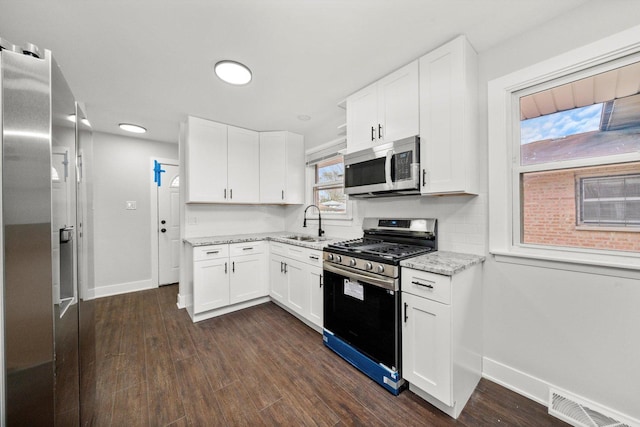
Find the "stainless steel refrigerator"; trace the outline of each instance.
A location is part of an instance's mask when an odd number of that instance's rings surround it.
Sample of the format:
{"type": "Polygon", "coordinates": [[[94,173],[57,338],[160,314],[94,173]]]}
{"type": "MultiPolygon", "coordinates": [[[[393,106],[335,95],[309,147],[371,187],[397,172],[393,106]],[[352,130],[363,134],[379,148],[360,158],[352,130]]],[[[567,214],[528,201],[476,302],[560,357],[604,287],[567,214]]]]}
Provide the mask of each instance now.
{"type": "Polygon", "coordinates": [[[93,286],[93,272],[91,164],[92,138],[90,125],[74,97],[50,51],[40,51],[33,45],[18,47],[0,38],[0,112],[2,131],[1,183],[2,187],[0,239],[1,315],[2,372],[2,398],[1,425],[58,426],[92,425],[95,394],[95,348],[93,303],[87,297],[93,286]]]}

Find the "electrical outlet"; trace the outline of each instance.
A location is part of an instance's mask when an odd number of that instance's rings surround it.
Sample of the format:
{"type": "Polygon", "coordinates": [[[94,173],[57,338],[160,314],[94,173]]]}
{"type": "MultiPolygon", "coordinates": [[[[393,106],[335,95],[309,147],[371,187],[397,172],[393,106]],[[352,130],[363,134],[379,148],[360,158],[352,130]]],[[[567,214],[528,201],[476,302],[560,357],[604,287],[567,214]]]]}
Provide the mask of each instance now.
{"type": "Polygon", "coordinates": [[[135,210],[137,209],[136,205],[136,201],[126,201],[126,210],[135,210]]]}

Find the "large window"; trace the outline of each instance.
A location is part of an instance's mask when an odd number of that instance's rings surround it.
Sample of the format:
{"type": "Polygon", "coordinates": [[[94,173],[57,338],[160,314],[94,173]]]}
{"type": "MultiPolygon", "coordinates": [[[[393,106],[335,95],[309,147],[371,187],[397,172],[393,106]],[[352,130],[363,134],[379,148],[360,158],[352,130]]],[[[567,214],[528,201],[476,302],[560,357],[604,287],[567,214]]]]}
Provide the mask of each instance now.
{"type": "Polygon", "coordinates": [[[346,202],[346,196],[344,193],[344,165],[342,156],[338,155],[319,162],[315,164],[315,181],[313,187],[313,196],[314,202],[320,209],[322,213],[345,214],[347,209],[346,202]]]}
{"type": "Polygon", "coordinates": [[[518,228],[516,244],[612,251],[640,252],[640,184],[640,121],[640,62],[598,72],[557,85],[546,83],[533,88],[528,88],[518,93],[519,140],[514,141],[516,162],[512,170],[515,190],[514,205],[514,227],[518,228]]]}

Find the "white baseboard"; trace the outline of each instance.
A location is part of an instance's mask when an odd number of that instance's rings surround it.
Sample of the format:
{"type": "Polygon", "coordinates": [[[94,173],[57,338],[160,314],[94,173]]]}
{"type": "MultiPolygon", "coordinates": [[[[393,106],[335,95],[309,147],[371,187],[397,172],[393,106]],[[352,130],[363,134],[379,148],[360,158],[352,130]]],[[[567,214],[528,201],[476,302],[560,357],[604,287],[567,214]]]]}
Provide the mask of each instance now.
{"type": "Polygon", "coordinates": [[[149,289],[158,287],[153,285],[151,278],[147,280],[144,280],[119,284],[97,287],[93,289],[93,298],[98,298],[122,294],[132,292],[149,289]]]}
{"type": "Polygon", "coordinates": [[[177,297],[177,307],[180,309],[182,309],[186,307],[186,298],[184,295],[178,294],[177,297]]]}
{"type": "Polygon", "coordinates": [[[543,405],[548,407],[548,400],[550,384],[540,379],[491,359],[483,357],[483,371],[482,376],[487,379],[543,405]]]}

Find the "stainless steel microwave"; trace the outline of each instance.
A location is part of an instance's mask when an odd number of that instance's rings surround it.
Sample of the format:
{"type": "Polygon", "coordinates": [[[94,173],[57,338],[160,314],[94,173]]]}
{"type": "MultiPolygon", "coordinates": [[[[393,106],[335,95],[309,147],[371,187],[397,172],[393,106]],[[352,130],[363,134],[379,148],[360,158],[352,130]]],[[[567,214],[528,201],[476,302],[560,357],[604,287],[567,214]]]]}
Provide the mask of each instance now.
{"type": "Polygon", "coordinates": [[[345,193],[351,196],[360,197],[374,197],[419,194],[419,186],[420,182],[419,173],[420,168],[419,161],[419,136],[408,138],[383,144],[364,150],[347,154],[344,157],[345,173],[344,177],[345,193]]]}

